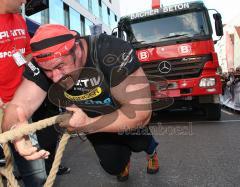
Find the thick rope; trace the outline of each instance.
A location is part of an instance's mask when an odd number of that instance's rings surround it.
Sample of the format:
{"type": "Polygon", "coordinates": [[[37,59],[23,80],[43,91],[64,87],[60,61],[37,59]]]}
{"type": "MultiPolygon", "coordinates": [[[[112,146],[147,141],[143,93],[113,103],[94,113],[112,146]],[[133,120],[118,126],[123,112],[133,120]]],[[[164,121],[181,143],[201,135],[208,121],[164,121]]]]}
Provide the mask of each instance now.
{"type": "Polygon", "coordinates": [[[13,174],[9,174],[7,170],[3,168],[0,168],[0,173],[5,176],[8,181],[8,185],[9,187],[9,183],[11,187],[19,187],[18,183],[13,174]]]}
{"type": "Polygon", "coordinates": [[[6,172],[5,176],[8,180],[8,186],[17,187],[18,185],[18,183],[13,174],[13,169],[12,158],[11,160],[12,156],[10,150],[10,149],[7,143],[5,143],[4,145],[3,143],[3,148],[6,161],[6,166],[4,167],[6,172]]]}
{"type": "Polygon", "coordinates": [[[45,187],[52,187],[54,183],[58,169],[59,169],[59,165],[60,165],[63,154],[64,151],[68,141],[70,137],[70,134],[66,133],[63,134],[65,135],[63,135],[59,144],[59,146],[56,153],[55,157],[50,173],[44,186],[45,187]]]}
{"type": "Polygon", "coordinates": [[[1,178],[2,174],[1,173],[0,180],[0,187],[4,187],[3,186],[2,176],[1,178]]]}
{"type": "MultiPolygon", "coordinates": [[[[10,150],[8,144],[4,143],[6,144],[3,144],[3,149],[6,161],[6,163],[5,167],[1,167],[0,169],[0,173],[5,176],[8,181],[7,182],[7,186],[17,187],[19,186],[17,180],[16,180],[14,175],[13,174],[13,167],[12,163],[10,150]]],[[[0,185],[1,187],[1,183],[0,185]]]]}
{"type": "MultiPolygon", "coordinates": [[[[7,186],[17,187],[19,186],[17,180],[16,180],[14,175],[13,174],[13,167],[11,158],[11,154],[10,149],[7,143],[4,143],[3,146],[3,150],[5,157],[6,163],[5,167],[0,168],[0,173],[6,177],[8,181],[7,182],[7,186]]],[[[1,109],[0,114],[0,126],[2,122],[2,118],[3,112],[1,109]]],[[[2,177],[0,177],[1,179],[0,186],[3,186],[2,179],[2,177]]],[[[2,129],[0,127],[0,133],[2,133],[2,129]]]]}
{"type": "MultiPolygon", "coordinates": [[[[45,119],[34,123],[28,124],[22,124],[20,128],[16,128],[6,132],[0,134],[0,143],[6,143],[9,141],[15,140],[15,139],[23,137],[25,135],[36,132],[36,131],[47,127],[55,124],[62,120],[64,120],[65,117],[69,117],[69,114],[62,114],[64,115],[60,115],[45,119]]],[[[52,166],[50,173],[44,186],[45,187],[51,187],[54,183],[55,178],[60,165],[64,150],[70,137],[70,135],[66,132],[61,139],[60,143],[55,156],[55,159],[52,166]]],[[[6,169],[0,168],[0,173],[6,177],[8,181],[8,186],[15,187],[19,187],[19,186],[13,174],[13,169],[12,165],[9,164],[11,160],[10,158],[7,162],[8,164],[4,167],[8,166],[6,169]]],[[[9,148],[8,151],[6,149],[6,154],[10,154],[9,148]]],[[[0,186],[1,184],[1,179],[0,181],[0,186]]]]}
{"type": "Polygon", "coordinates": [[[56,116],[42,120],[39,121],[34,123],[28,124],[22,124],[20,128],[16,128],[9,131],[3,132],[5,133],[0,134],[0,143],[7,143],[9,141],[23,137],[24,135],[28,135],[28,134],[36,132],[36,131],[47,127],[57,123],[57,119],[61,116],[56,116]]]}

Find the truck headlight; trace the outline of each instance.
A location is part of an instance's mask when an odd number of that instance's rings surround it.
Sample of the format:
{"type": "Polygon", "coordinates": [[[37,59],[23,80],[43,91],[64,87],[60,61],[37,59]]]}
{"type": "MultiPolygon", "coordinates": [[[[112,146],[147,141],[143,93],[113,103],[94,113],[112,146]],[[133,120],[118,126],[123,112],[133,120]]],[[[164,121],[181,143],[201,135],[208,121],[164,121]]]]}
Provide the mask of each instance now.
{"type": "Polygon", "coordinates": [[[199,84],[200,87],[210,87],[215,86],[216,82],[215,78],[202,78],[199,84]]]}

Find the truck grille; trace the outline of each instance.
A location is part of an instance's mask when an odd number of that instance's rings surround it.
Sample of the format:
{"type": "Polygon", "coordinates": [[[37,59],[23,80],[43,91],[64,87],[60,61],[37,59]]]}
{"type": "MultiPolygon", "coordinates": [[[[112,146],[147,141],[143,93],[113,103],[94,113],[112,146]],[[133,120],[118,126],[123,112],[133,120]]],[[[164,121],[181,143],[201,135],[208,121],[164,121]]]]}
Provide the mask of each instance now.
{"type": "Polygon", "coordinates": [[[149,63],[142,63],[142,67],[144,71],[148,77],[155,77],[155,81],[157,78],[161,78],[169,80],[173,80],[186,78],[190,78],[199,77],[202,71],[204,65],[207,61],[212,60],[212,56],[210,55],[206,55],[208,56],[196,56],[184,58],[175,59],[160,61],[156,61],[149,63]],[[166,63],[170,64],[170,71],[162,72],[159,70],[162,64],[166,63]]]}

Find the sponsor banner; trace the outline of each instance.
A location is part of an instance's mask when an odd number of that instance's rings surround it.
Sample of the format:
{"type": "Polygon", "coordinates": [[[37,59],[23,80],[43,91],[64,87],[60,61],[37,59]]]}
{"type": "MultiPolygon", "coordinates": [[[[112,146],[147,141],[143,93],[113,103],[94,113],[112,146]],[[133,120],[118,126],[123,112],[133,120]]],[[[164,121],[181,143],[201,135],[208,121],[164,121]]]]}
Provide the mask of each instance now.
{"type": "Polygon", "coordinates": [[[71,95],[66,92],[64,92],[64,96],[68,99],[72,101],[77,101],[88,100],[99,96],[102,92],[102,91],[101,87],[98,87],[85,94],[79,95],[77,96],[71,95]]]}
{"type": "Polygon", "coordinates": [[[178,11],[183,10],[189,9],[190,7],[189,3],[185,2],[187,3],[182,3],[174,5],[166,6],[162,8],[158,9],[153,9],[141,12],[135,13],[130,15],[130,19],[132,20],[136,19],[141,18],[152,16],[162,13],[166,13],[178,11]]]}

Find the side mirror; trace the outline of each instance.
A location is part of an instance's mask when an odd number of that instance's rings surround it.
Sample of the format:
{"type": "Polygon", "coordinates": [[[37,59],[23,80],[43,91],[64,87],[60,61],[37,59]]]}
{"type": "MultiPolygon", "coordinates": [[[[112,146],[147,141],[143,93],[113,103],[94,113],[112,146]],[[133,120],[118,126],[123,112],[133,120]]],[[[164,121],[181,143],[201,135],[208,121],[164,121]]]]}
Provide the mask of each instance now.
{"type": "Polygon", "coordinates": [[[117,37],[117,32],[112,32],[111,36],[112,34],[112,36],[117,37]]]}
{"type": "Polygon", "coordinates": [[[118,28],[117,27],[113,29],[111,35],[117,38],[118,36],[118,28]]]}
{"type": "Polygon", "coordinates": [[[214,16],[213,17],[215,21],[215,25],[216,35],[219,36],[223,36],[223,31],[222,18],[220,13],[216,13],[212,15],[214,16]]]}

